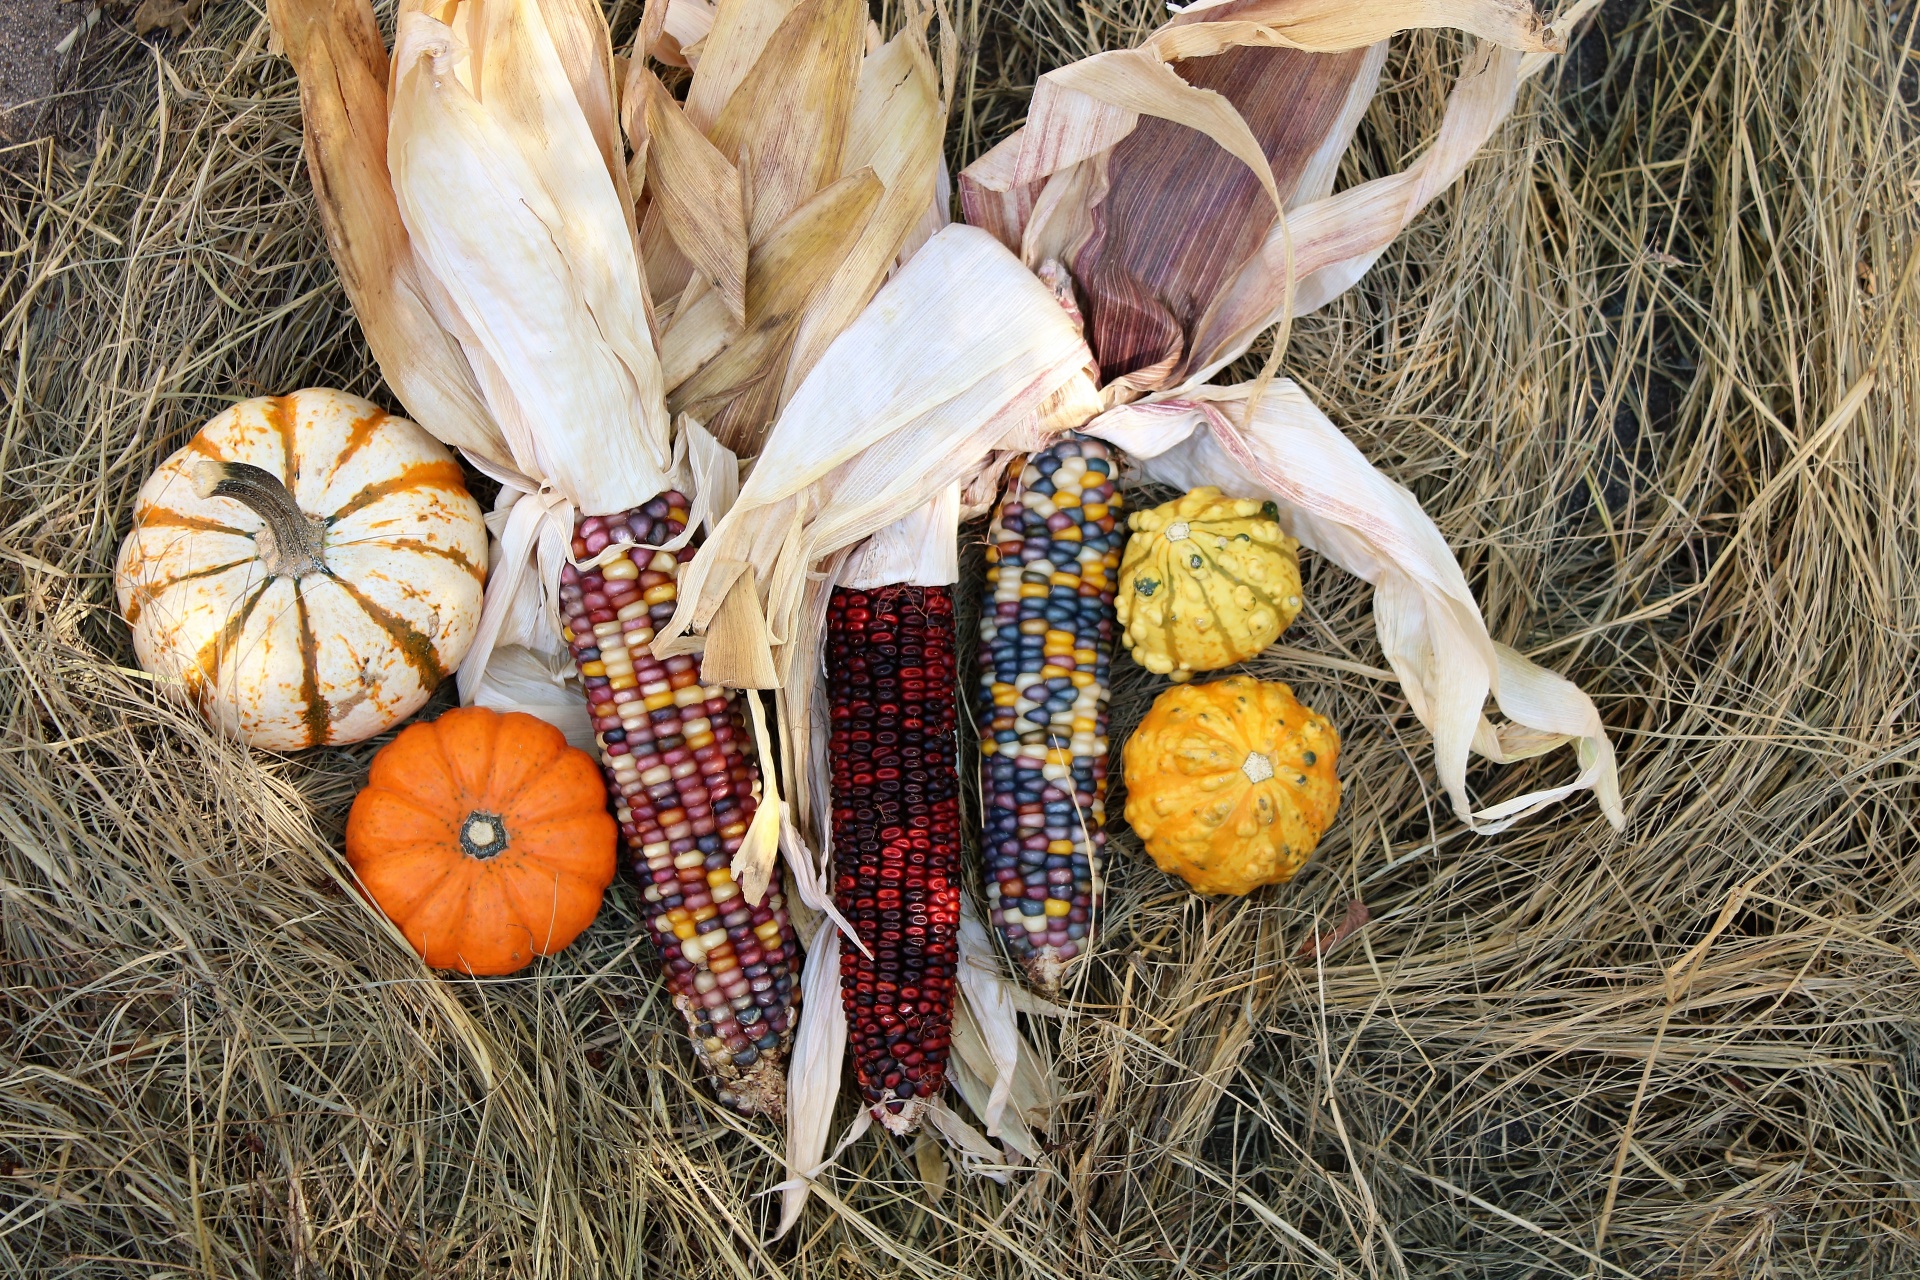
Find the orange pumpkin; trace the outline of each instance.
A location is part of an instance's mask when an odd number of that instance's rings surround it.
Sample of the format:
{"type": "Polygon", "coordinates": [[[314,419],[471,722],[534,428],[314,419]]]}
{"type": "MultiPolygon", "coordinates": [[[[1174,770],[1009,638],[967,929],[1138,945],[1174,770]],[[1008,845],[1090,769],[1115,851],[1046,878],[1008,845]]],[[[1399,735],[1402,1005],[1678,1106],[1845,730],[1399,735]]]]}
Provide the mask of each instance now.
{"type": "Polygon", "coordinates": [[[367,785],[354,801],[346,831],[347,857],[368,894],[431,966],[482,975],[508,974],[569,945],[593,920],[615,872],[616,824],[607,811],[604,783],[594,759],[568,745],[559,730],[534,716],[466,707],[408,727],[374,757],[367,785]]]}

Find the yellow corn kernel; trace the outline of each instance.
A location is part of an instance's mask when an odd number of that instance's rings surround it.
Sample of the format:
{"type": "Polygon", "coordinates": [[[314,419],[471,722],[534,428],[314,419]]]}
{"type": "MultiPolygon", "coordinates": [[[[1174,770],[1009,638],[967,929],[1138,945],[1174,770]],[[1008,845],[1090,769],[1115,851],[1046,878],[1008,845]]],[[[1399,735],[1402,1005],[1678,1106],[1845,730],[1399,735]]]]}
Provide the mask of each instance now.
{"type": "Polygon", "coordinates": [[[674,691],[672,699],[673,703],[681,707],[696,706],[707,700],[705,690],[697,684],[690,684],[674,691]]]}
{"type": "Polygon", "coordinates": [[[1050,663],[1042,666],[1039,676],[1042,680],[1061,677],[1070,677],[1072,673],[1071,667],[1064,667],[1050,663]]]}
{"type": "Polygon", "coordinates": [[[1109,504],[1095,503],[1087,503],[1082,508],[1082,519],[1088,522],[1098,521],[1108,516],[1110,509],[1109,504]]]}
{"type": "Polygon", "coordinates": [[[642,593],[642,600],[650,606],[664,603],[673,602],[677,599],[677,589],[674,583],[662,583],[651,588],[642,593]]]}
{"type": "Polygon", "coordinates": [[[1071,903],[1065,900],[1051,898],[1045,902],[1045,915],[1054,918],[1062,918],[1067,916],[1071,908],[1071,903]]]}
{"type": "Polygon", "coordinates": [[[629,675],[609,677],[609,686],[613,689],[618,690],[634,688],[638,683],[636,675],[629,675]]]}
{"type": "Polygon", "coordinates": [[[1068,748],[1053,748],[1048,750],[1045,757],[1048,764],[1070,766],[1074,763],[1073,753],[1068,748]]]}
{"type": "Polygon", "coordinates": [[[1096,680],[1095,673],[1090,670],[1079,670],[1070,674],[1068,678],[1075,687],[1085,688],[1095,685],[1096,680]]]}
{"type": "Polygon", "coordinates": [[[604,664],[600,661],[591,661],[582,664],[580,670],[581,676],[603,676],[607,674],[604,664]]]}
{"type": "Polygon", "coordinates": [[[1071,652],[1074,646],[1076,638],[1071,632],[1057,629],[1050,629],[1045,632],[1045,639],[1048,644],[1056,644],[1065,646],[1066,651],[1071,652]]]}
{"type": "Polygon", "coordinates": [[[1064,571],[1056,571],[1051,575],[1050,582],[1051,586],[1077,589],[1080,584],[1080,578],[1077,574],[1064,571]]]}
{"type": "Polygon", "coordinates": [[[732,884],[732,876],[729,868],[724,867],[707,871],[706,879],[710,887],[717,887],[723,884],[732,884]]]}
{"type": "Polygon", "coordinates": [[[779,946],[781,941],[780,929],[777,921],[769,920],[755,927],[754,931],[766,946],[779,946]]]}
{"type": "Polygon", "coordinates": [[[1070,855],[1073,851],[1073,845],[1071,840],[1055,840],[1048,842],[1047,853],[1051,855],[1070,855]]]}
{"type": "Polygon", "coordinates": [[[1021,583],[1019,590],[1019,598],[1028,599],[1045,598],[1048,593],[1047,585],[1035,583],[1021,583]]]}
{"type": "Polygon", "coordinates": [[[632,581],[638,578],[641,570],[632,560],[624,556],[620,556],[600,566],[600,572],[607,581],[632,581]]]}
{"type": "Polygon", "coordinates": [[[1011,707],[1015,705],[1019,697],[1018,689],[1014,685],[1003,683],[994,683],[992,687],[992,699],[994,707],[1011,707]]]}
{"type": "Polygon", "coordinates": [[[666,518],[670,521],[677,521],[683,525],[689,520],[689,514],[687,509],[679,507],[671,507],[666,518]]]}
{"type": "Polygon", "coordinates": [[[663,709],[675,705],[675,694],[669,689],[668,691],[647,696],[643,700],[644,704],[649,711],[663,709]]]}
{"type": "Polygon", "coordinates": [[[1052,496],[1053,503],[1056,509],[1063,507],[1077,507],[1081,505],[1080,496],[1067,487],[1060,487],[1052,496]]]}

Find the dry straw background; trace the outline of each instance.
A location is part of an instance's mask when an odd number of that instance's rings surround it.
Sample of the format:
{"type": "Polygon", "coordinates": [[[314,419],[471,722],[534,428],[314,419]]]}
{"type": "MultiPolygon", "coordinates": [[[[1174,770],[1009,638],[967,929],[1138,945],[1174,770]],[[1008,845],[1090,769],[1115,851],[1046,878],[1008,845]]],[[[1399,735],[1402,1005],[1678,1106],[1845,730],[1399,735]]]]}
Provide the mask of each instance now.
{"type": "MultiPolygon", "coordinates": [[[[1917,389],[1913,8],[1847,0],[1614,1],[1479,162],[1349,298],[1296,328],[1286,364],[1382,466],[1420,492],[1470,571],[1494,632],[1592,689],[1620,745],[1631,825],[1618,837],[1582,802],[1488,840],[1466,834],[1434,793],[1428,744],[1378,665],[1365,588],[1312,564],[1309,613],[1256,670],[1288,680],[1343,728],[1347,807],[1316,863],[1297,883],[1238,902],[1190,897],[1117,833],[1106,939],[1051,1038],[1071,1100],[1046,1167],[1002,1187],[950,1170],[935,1148],[868,1137],[849,1152],[793,1238],[766,1245],[778,1135],[722,1114],[696,1084],[621,888],[582,945],[512,981],[435,978],[347,891],[338,833],[373,746],[280,759],[220,743],[135,669],[108,576],[139,480],[224,402],[320,382],[383,396],[324,254],[303,168],[295,87],[253,3],[213,3],[190,39],[145,46],[105,23],[42,140],[5,153],[0,321],[0,1273],[23,1276],[1108,1276],[1912,1276],[1920,1273],[1920,712],[1920,437],[1908,403],[1917,389]],[[1314,955],[1356,899],[1372,922],[1314,955]]],[[[959,0],[967,48],[953,148],[965,160],[1016,124],[1036,70],[1130,39],[1157,17],[1145,1],[959,0]]],[[[1425,36],[1400,44],[1348,176],[1397,168],[1433,130],[1459,43],[1425,36]]],[[[1475,775],[1489,801],[1565,774],[1567,759],[1475,775]]],[[[1157,686],[1120,662],[1118,727],[1136,723],[1157,686]]]]}

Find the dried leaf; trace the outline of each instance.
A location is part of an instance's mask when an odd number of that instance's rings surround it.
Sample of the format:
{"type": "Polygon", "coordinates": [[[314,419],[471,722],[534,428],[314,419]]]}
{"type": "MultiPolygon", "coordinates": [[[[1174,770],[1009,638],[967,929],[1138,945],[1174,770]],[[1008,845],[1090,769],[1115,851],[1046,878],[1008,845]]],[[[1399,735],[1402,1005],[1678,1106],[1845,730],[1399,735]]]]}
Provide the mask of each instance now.
{"type": "Polygon", "coordinates": [[[136,36],[144,37],[159,31],[163,31],[177,38],[186,38],[204,6],[204,0],[143,0],[134,14],[133,25],[136,36]]]}
{"type": "MultiPolygon", "coordinates": [[[[701,679],[705,684],[743,690],[771,688],[778,684],[778,673],[773,660],[770,638],[757,600],[754,580],[743,562],[737,562],[740,573],[723,597],[711,623],[702,658],[701,679]]],[[[719,571],[725,573],[728,566],[719,566],[719,571]]]]}
{"type": "MultiPolygon", "coordinates": [[[[748,238],[756,245],[800,206],[842,174],[842,152],[860,71],[866,10],[861,0],[803,0],[782,22],[707,133],[717,148],[740,167],[749,199],[748,238]]],[[[689,118],[699,123],[689,97],[689,118]]],[[[724,11],[715,32],[726,29],[724,11]]]]}
{"type": "Polygon", "coordinates": [[[1293,50],[1241,47],[1210,58],[1178,64],[1173,70],[1233,109],[1270,167],[1256,176],[1242,155],[1230,154],[1197,130],[1161,117],[1149,118],[1113,149],[1106,163],[1106,193],[1094,211],[1092,236],[1071,262],[1086,304],[1089,338],[1107,380],[1186,351],[1187,336],[1222,285],[1262,243],[1278,209],[1334,124],[1363,63],[1364,53],[1308,54],[1293,50]]]}
{"type": "Polygon", "coordinates": [[[1324,52],[1349,50],[1376,43],[1404,30],[1450,27],[1511,48],[1532,52],[1559,52],[1564,46],[1560,28],[1549,28],[1532,0],[1378,0],[1359,5],[1347,0],[1228,0],[1190,5],[1147,39],[1144,45],[1166,60],[1208,56],[1235,45],[1256,45],[1324,52]]]}
{"type": "Polygon", "coordinates": [[[1299,227],[1275,224],[1274,203],[1318,203],[1325,195],[1378,75],[1381,42],[1399,29],[1451,25],[1503,44],[1531,70],[1564,40],[1562,24],[1549,28],[1526,0],[1393,0],[1361,7],[1337,0],[1229,0],[1185,9],[1134,50],[1099,55],[1041,78],[1028,126],[976,163],[962,177],[963,207],[1010,247],[1019,244],[1031,266],[1048,256],[1069,254],[1088,300],[1089,336],[1109,380],[1179,356],[1166,381],[1196,381],[1244,349],[1296,292],[1317,306],[1353,282],[1393,233],[1445,182],[1417,192],[1381,193],[1373,225],[1350,234],[1308,266],[1286,267],[1299,227]],[[1242,129],[1250,129],[1271,169],[1266,172],[1251,156],[1242,129]],[[1391,220],[1386,240],[1366,233],[1391,220]]]}
{"type": "Polygon", "coordinates": [[[381,372],[415,421],[445,443],[500,467],[511,466],[511,453],[489,414],[465,353],[434,317],[392,189],[387,166],[388,58],[367,0],[270,0],[268,16],[299,78],[307,162],[333,261],[381,372]]]}
{"type": "Polygon", "coordinates": [[[826,187],[753,248],[747,267],[746,329],[726,350],[677,387],[670,401],[673,410],[706,418],[713,433],[739,456],[757,453],[762,436],[776,409],[779,380],[804,310],[848,252],[884,192],[871,170],[861,170],[826,187]],[[757,413],[729,418],[723,414],[726,403],[765,383],[754,403],[757,413]]]}
{"type": "MultiPolygon", "coordinates": [[[[672,454],[659,361],[638,302],[644,295],[622,179],[604,163],[597,138],[610,123],[590,117],[550,35],[539,5],[528,0],[484,0],[457,11],[472,39],[421,13],[404,13],[400,23],[388,158],[401,215],[429,279],[429,301],[443,328],[457,335],[521,473],[551,486],[586,512],[612,512],[643,502],[667,487],[672,454]]],[[[596,107],[611,114],[611,92],[596,107]]]]}
{"type": "Polygon", "coordinates": [[[945,170],[941,144],[945,121],[936,94],[922,32],[912,25],[864,60],[847,131],[843,171],[871,170],[884,187],[884,194],[817,298],[805,310],[782,388],[783,400],[789,399],[827,348],[874,296],[927,210],[935,204],[939,179],[945,170]]]}
{"type": "Polygon", "coordinates": [[[810,641],[794,624],[808,570],[816,560],[847,548],[915,510],[951,483],[970,473],[994,442],[1033,413],[1047,397],[1080,374],[1088,353],[1074,326],[1047,288],[989,237],[972,228],[950,227],[933,238],[883,289],[873,304],[834,342],[781,415],[729,515],[682,575],[678,610],[655,640],[665,644],[692,624],[697,612],[718,606],[718,597],[703,605],[710,563],[717,558],[751,562],[768,602],[767,617],[776,646],[810,641]],[[994,324],[977,323],[981,297],[994,299],[994,324]],[[829,510],[833,518],[809,524],[808,516],[829,510]]]}
{"type": "Polygon", "coordinates": [[[948,1177],[947,1162],[941,1152],[940,1144],[925,1133],[921,1133],[916,1138],[913,1153],[916,1168],[928,1201],[937,1204],[944,1198],[947,1189],[948,1177]]]}
{"type": "Polygon", "coordinates": [[[1435,771],[1461,819],[1483,834],[1501,831],[1525,814],[1583,790],[1593,789],[1604,813],[1617,828],[1624,820],[1613,749],[1593,701],[1570,682],[1492,640],[1452,550],[1411,493],[1375,469],[1294,383],[1282,379],[1270,385],[1247,417],[1250,385],[1196,388],[1177,399],[1123,406],[1088,424],[1086,430],[1142,458],[1145,478],[1185,488],[1214,484],[1229,494],[1274,500],[1284,528],[1307,546],[1375,586],[1374,613],[1380,644],[1415,714],[1434,736],[1435,771]],[[1574,743],[1581,772],[1572,780],[1475,812],[1465,789],[1469,751],[1502,763],[1566,743],[1574,743]],[[1495,728],[1482,714],[1489,693],[1520,733],[1495,728]]]}
{"type": "MultiPolygon", "coordinates": [[[[793,1041],[788,1076],[786,1183],[783,1187],[782,1217],[774,1236],[783,1236],[796,1222],[810,1192],[809,1179],[817,1173],[823,1157],[840,1088],[848,1027],[838,991],[840,935],[832,920],[825,920],[806,944],[806,958],[801,980],[803,1013],[793,1041]]],[[[868,1117],[867,1108],[860,1108],[859,1117],[868,1117]]]]}
{"type": "Polygon", "coordinates": [[[1242,354],[1290,302],[1292,315],[1308,314],[1351,287],[1425,206],[1453,183],[1511,110],[1523,72],[1524,57],[1515,51],[1483,46],[1471,57],[1453,91],[1440,129],[1430,147],[1407,169],[1290,210],[1284,225],[1269,232],[1259,252],[1250,256],[1196,326],[1191,378],[1204,378],[1242,354]]]}
{"type": "Polygon", "coordinates": [[[663,226],[692,266],[706,274],[735,322],[744,324],[748,242],[740,176],[731,163],[694,127],[655,76],[636,62],[629,73],[624,104],[630,117],[644,111],[648,148],[646,164],[647,186],[663,226]]]}
{"type": "MultiPolygon", "coordinates": [[[[762,55],[770,39],[795,6],[792,0],[717,0],[707,34],[701,39],[700,62],[687,95],[686,112],[691,122],[710,137],[717,119],[762,55]]],[[[677,32],[677,1],[667,14],[667,31],[677,32]]],[[[679,40],[683,49],[691,42],[679,40]]]]}
{"type": "Polygon", "coordinates": [[[778,775],[773,766],[770,736],[763,707],[758,696],[750,692],[742,695],[750,714],[750,724],[760,772],[762,794],[746,833],[730,864],[730,872],[747,903],[758,907],[764,899],[777,865],[784,807],[778,788],[778,775]]]}
{"type": "Polygon", "coordinates": [[[1348,904],[1342,921],[1333,929],[1322,933],[1317,930],[1302,942],[1294,953],[1296,958],[1311,959],[1322,957],[1366,924],[1371,918],[1370,911],[1362,899],[1351,899],[1348,904]]]}

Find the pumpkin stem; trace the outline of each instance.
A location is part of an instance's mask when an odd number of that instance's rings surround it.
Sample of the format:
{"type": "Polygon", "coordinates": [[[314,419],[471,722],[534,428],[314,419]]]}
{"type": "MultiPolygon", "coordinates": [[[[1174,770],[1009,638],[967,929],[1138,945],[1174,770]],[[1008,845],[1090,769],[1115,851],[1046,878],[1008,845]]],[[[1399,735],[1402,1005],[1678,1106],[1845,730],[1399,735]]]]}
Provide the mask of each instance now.
{"type": "Polygon", "coordinates": [[[505,851],[508,845],[507,833],[500,815],[476,810],[469,813],[462,822],[459,836],[464,852],[475,859],[484,860],[494,857],[505,851]]]}
{"type": "Polygon", "coordinates": [[[301,511],[283,483],[265,469],[251,464],[221,461],[201,462],[194,474],[196,490],[200,498],[224,497],[239,501],[261,517],[266,526],[256,538],[261,560],[270,575],[300,577],[324,571],[323,522],[301,511]]]}

